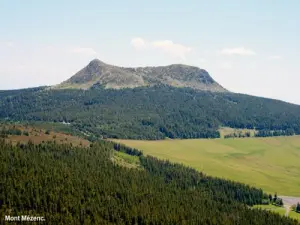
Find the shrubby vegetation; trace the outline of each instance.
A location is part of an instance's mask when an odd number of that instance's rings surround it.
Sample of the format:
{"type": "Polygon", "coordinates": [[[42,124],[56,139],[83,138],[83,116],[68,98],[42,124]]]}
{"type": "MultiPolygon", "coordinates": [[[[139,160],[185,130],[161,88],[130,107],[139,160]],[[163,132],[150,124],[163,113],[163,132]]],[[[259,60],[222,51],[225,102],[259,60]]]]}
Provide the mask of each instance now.
{"type": "Polygon", "coordinates": [[[294,129],[291,129],[289,128],[285,130],[274,130],[276,131],[270,130],[260,130],[254,135],[257,137],[264,137],[281,136],[291,136],[295,134],[295,133],[294,129]]]}
{"type": "Polygon", "coordinates": [[[20,121],[44,121],[60,123],[66,122],[68,128],[82,132],[91,139],[95,139],[101,137],[131,139],[153,139],[174,138],[216,138],[220,136],[218,129],[223,126],[246,129],[257,129],[260,136],[300,134],[300,106],[290,104],[280,101],[232,93],[221,93],[203,92],[185,88],[177,88],[166,86],[156,86],[154,87],[144,87],[118,90],[95,87],[89,90],[54,90],[42,88],[30,89],[15,91],[0,92],[0,118],[7,120],[20,121]],[[265,131],[273,131],[268,133],[265,131]]]}
{"type": "Polygon", "coordinates": [[[90,148],[75,147],[70,145],[59,145],[52,142],[35,145],[33,143],[12,145],[1,139],[0,144],[0,190],[0,215],[2,219],[6,215],[36,215],[44,216],[47,223],[58,224],[198,224],[223,225],[227,224],[254,225],[276,224],[297,225],[296,221],[263,210],[251,209],[245,205],[260,204],[263,198],[268,197],[261,190],[238,183],[206,176],[184,166],[144,156],[141,152],[107,142],[94,143],[90,148]],[[114,148],[120,151],[139,156],[143,170],[131,169],[126,169],[114,164],[111,160],[114,148]]]}
{"type": "Polygon", "coordinates": [[[8,136],[9,135],[15,135],[19,136],[22,135],[22,131],[20,129],[12,127],[7,128],[3,127],[0,127],[0,137],[4,138],[8,136]]]}
{"type": "Polygon", "coordinates": [[[298,204],[292,206],[292,210],[298,213],[300,213],[300,203],[296,203],[298,204]]]}
{"type": "Polygon", "coordinates": [[[224,137],[225,139],[230,138],[240,138],[251,137],[251,133],[249,132],[244,133],[240,132],[238,133],[236,133],[224,135],[224,137]]]}
{"type": "Polygon", "coordinates": [[[269,196],[269,204],[273,204],[277,206],[283,206],[284,204],[283,205],[283,200],[277,196],[277,193],[275,193],[273,198],[271,194],[269,196]]]}

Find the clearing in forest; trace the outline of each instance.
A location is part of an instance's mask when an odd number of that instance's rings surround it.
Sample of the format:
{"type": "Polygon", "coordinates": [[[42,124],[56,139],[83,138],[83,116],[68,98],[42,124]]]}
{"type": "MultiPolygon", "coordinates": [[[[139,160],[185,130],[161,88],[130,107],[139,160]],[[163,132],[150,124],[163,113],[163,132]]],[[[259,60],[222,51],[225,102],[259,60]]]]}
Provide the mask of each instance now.
{"type": "Polygon", "coordinates": [[[259,187],[265,191],[274,194],[276,191],[278,195],[295,196],[300,196],[300,136],[292,136],[288,137],[249,138],[221,139],[204,139],[172,140],[149,141],[139,140],[113,140],[122,143],[128,146],[142,150],[146,154],[155,156],[161,159],[166,159],[192,167],[204,172],[209,175],[226,178],[259,187]]]}

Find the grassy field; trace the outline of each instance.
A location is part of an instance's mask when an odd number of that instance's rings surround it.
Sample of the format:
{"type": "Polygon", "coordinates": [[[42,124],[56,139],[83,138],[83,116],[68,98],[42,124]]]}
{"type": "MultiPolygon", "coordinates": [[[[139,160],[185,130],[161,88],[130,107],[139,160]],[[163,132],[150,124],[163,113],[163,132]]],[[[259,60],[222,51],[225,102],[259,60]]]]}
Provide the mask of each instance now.
{"type": "Polygon", "coordinates": [[[112,158],[112,161],[117,164],[124,167],[129,168],[137,169],[141,169],[140,161],[138,156],[132,156],[122,152],[114,151],[114,154],[112,158]]]}
{"type": "Polygon", "coordinates": [[[254,137],[257,132],[256,130],[252,129],[239,129],[227,127],[221,127],[219,130],[221,138],[224,138],[225,135],[229,135],[238,134],[240,133],[245,135],[248,131],[249,132],[251,137],[254,137]]]}
{"type": "Polygon", "coordinates": [[[245,183],[262,188],[266,191],[272,193],[276,192],[280,195],[296,196],[300,196],[300,136],[294,136],[290,137],[251,138],[231,139],[203,139],[181,140],[142,141],[138,140],[114,140],[124,144],[141,150],[146,154],[152,155],[162,159],[168,159],[174,162],[179,162],[205,172],[209,175],[226,178],[245,183]]]}
{"type": "MultiPolygon", "coordinates": [[[[280,207],[273,205],[256,205],[252,207],[254,208],[258,208],[274,212],[279,214],[283,216],[286,214],[286,209],[284,207],[280,207]]],[[[289,212],[288,216],[294,219],[296,219],[300,221],[300,213],[296,213],[295,211],[289,211],[289,212]]]]}
{"type": "Polygon", "coordinates": [[[265,210],[274,212],[279,214],[283,216],[286,214],[286,209],[284,207],[280,207],[273,205],[256,205],[254,206],[253,207],[253,208],[257,208],[265,210]]]}
{"type": "Polygon", "coordinates": [[[296,213],[295,211],[290,211],[289,216],[290,217],[296,219],[300,221],[300,213],[296,213]]]}

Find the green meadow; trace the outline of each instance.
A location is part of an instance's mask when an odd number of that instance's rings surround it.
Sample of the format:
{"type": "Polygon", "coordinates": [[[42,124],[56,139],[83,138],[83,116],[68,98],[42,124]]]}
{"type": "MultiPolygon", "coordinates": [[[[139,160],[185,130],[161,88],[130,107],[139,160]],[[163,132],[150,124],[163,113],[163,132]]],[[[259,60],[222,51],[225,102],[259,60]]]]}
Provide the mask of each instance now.
{"type": "Polygon", "coordinates": [[[252,207],[255,208],[265,210],[274,212],[279,214],[283,216],[286,214],[286,209],[283,207],[281,207],[273,205],[269,204],[271,205],[256,205],[252,207]]]}
{"type": "Polygon", "coordinates": [[[291,211],[290,213],[289,211],[289,217],[294,218],[292,219],[296,219],[300,221],[300,213],[296,213],[295,211],[291,211]]]}
{"type": "Polygon", "coordinates": [[[262,188],[264,191],[272,193],[276,192],[280,195],[296,196],[300,196],[300,136],[291,136],[289,137],[251,138],[221,139],[200,139],[178,140],[145,141],[141,140],[115,140],[128,146],[142,150],[144,154],[156,156],[161,159],[166,159],[192,167],[204,172],[209,175],[225,178],[241,182],[262,188]]]}
{"type": "Polygon", "coordinates": [[[113,157],[112,156],[112,161],[120,166],[126,167],[128,168],[141,169],[139,157],[137,156],[132,156],[122,152],[115,151],[113,157]]]}
{"type": "MultiPolygon", "coordinates": [[[[283,216],[286,214],[286,209],[284,207],[280,207],[273,205],[256,205],[252,207],[254,208],[258,208],[264,210],[271,211],[279,214],[283,216]]],[[[300,221],[300,213],[296,213],[295,211],[290,210],[288,214],[288,216],[292,218],[300,221]]]]}

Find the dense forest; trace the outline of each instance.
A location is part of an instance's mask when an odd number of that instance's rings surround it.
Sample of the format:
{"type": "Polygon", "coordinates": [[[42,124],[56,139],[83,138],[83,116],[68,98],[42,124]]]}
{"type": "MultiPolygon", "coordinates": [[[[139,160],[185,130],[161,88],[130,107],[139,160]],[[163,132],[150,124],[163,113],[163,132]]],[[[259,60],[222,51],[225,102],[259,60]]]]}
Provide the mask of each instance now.
{"type": "Polygon", "coordinates": [[[6,215],[31,215],[44,217],[47,224],[173,224],[222,225],[228,224],[243,225],[263,225],[268,224],[277,225],[297,225],[296,221],[270,212],[249,208],[253,204],[260,204],[268,196],[259,189],[254,188],[238,183],[206,176],[190,168],[145,156],[137,150],[104,141],[92,144],[89,148],[75,147],[71,145],[59,145],[51,142],[34,145],[33,143],[12,145],[0,139],[0,215],[2,219],[6,215]],[[143,169],[128,169],[113,163],[114,150],[125,152],[139,157],[143,169]]]}
{"type": "Polygon", "coordinates": [[[0,119],[8,121],[41,121],[62,123],[66,122],[75,130],[80,131],[89,136],[129,139],[162,139],[166,137],[171,138],[220,138],[219,127],[224,126],[235,128],[244,128],[260,130],[259,136],[300,134],[300,106],[274,100],[233,93],[218,93],[198,91],[187,88],[177,88],[166,86],[145,87],[117,90],[104,88],[97,85],[88,90],[54,90],[47,88],[38,88],[15,91],[0,91],[0,119]]]}

